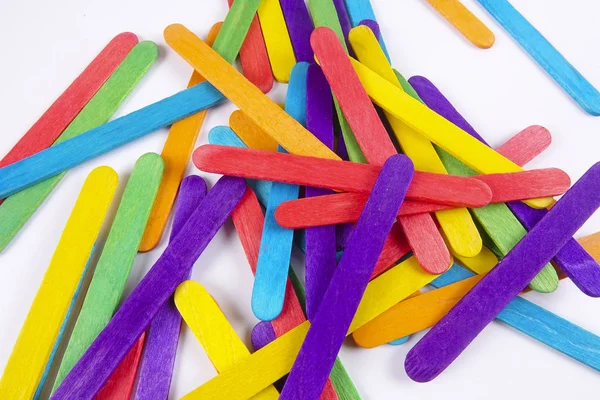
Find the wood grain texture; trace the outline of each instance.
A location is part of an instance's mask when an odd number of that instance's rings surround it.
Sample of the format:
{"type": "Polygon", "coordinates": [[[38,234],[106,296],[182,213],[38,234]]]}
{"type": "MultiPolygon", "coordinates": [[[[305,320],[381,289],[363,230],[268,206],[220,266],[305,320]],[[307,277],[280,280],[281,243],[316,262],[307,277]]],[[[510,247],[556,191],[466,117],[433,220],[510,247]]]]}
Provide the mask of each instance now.
{"type": "Polygon", "coordinates": [[[554,206],[534,228],[515,246],[505,258],[482,279],[442,320],[432,328],[408,354],[405,363],[407,373],[411,379],[422,382],[432,380],[451,364],[470,343],[535,276],[557,253],[583,224],[600,206],[600,196],[595,189],[600,182],[600,164],[594,164],[554,206]]]}
{"type": "MultiPolygon", "coordinates": [[[[313,36],[315,31],[322,30],[318,28],[327,28],[333,32],[337,39],[336,44],[338,43],[343,47],[343,51],[346,56],[348,53],[348,48],[346,43],[346,39],[339,20],[336,8],[334,4],[333,0],[308,0],[308,5],[316,29],[311,35],[311,45],[314,52],[315,46],[313,36]]],[[[343,113],[347,116],[345,112],[343,113]]]]}
{"type": "MultiPolygon", "coordinates": [[[[491,239],[501,256],[505,256],[525,235],[527,231],[511,211],[505,204],[494,204],[484,207],[471,209],[472,213],[491,239]]],[[[474,129],[431,82],[423,77],[413,77],[408,81],[428,107],[475,137],[480,138],[480,136],[474,129]]],[[[542,292],[553,292],[558,286],[558,277],[552,265],[548,264],[529,285],[532,289],[542,292]]],[[[438,153],[450,173],[463,176],[473,176],[477,173],[443,150],[438,148],[438,153]]]]}
{"type": "Polygon", "coordinates": [[[277,81],[285,83],[289,81],[292,68],[296,63],[296,59],[282,10],[279,0],[262,0],[257,11],[266,47],[274,77],[277,81]]]}
{"type": "MultiPolygon", "coordinates": [[[[164,399],[168,398],[180,333],[181,323],[181,316],[177,310],[171,297],[158,312],[152,321],[147,331],[147,338],[140,370],[135,397],[136,400],[145,400],[164,399]]],[[[198,205],[206,195],[207,189],[206,183],[201,177],[193,175],[183,179],[175,207],[175,213],[170,237],[171,241],[177,236],[198,205]]]]}
{"type": "Polygon", "coordinates": [[[61,134],[115,71],[133,47],[139,42],[135,34],[128,32],[124,32],[114,37],[84,70],[55,101],[0,161],[0,168],[32,155],[50,146],[61,134]]]}
{"type": "Polygon", "coordinates": [[[245,185],[242,179],[224,177],[219,180],[190,217],[178,236],[170,244],[158,260],[125,301],[105,328],[70,372],[54,394],[53,399],[92,399],[127,353],[137,339],[148,326],[153,318],[175,290],[178,284],[186,279],[192,266],[243,195],[245,185]]]}
{"type": "MultiPolygon", "coordinates": [[[[153,42],[141,42],[135,46],[119,66],[89,102],[55,141],[53,146],[57,146],[66,141],[79,135],[108,121],[150,68],[157,58],[158,54],[158,47],[153,42]]],[[[35,185],[8,198],[0,207],[0,250],[5,248],[14,238],[62,179],[66,173],[63,173],[35,185]]]]}
{"type": "Polygon", "coordinates": [[[517,42],[577,103],[588,113],[595,116],[600,115],[600,92],[588,81],[580,73],[536,28],[506,0],[477,0],[517,42]]]}
{"type": "Polygon", "coordinates": [[[363,212],[356,226],[322,301],[321,305],[312,321],[309,330],[291,370],[281,395],[281,399],[318,399],[351,323],[383,247],[384,242],[392,227],[413,175],[413,167],[407,156],[397,155],[391,157],[386,161],[376,182],[363,212]]]}
{"type": "MultiPolygon", "coordinates": [[[[198,113],[176,122],[171,126],[160,156],[165,160],[165,173],[146,228],[140,247],[140,251],[145,252],[154,249],[159,243],[166,225],[180,185],[189,163],[190,157],[197,140],[198,135],[202,126],[208,110],[204,110],[198,113]]],[[[222,23],[216,23],[210,30],[207,39],[207,44],[212,46],[218,34],[222,28],[222,23]]],[[[192,87],[203,82],[205,80],[194,70],[188,83],[188,88],[192,87]]],[[[234,55],[230,62],[236,60],[234,55]]],[[[226,50],[220,49],[221,53],[226,50]]]]}
{"type": "MultiPolygon", "coordinates": [[[[224,372],[188,394],[181,399],[188,400],[193,399],[222,398],[248,399],[289,372],[302,344],[309,326],[309,322],[305,322],[240,362],[230,370],[224,372]]],[[[424,272],[414,257],[410,257],[369,283],[349,330],[349,334],[375,317],[407,297],[420,288],[432,281],[436,276],[424,272]]]]}
{"type": "Polygon", "coordinates": [[[483,49],[487,49],[493,46],[495,39],[493,32],[468,9],[458,0],[427,0],[435,9],[469,41],[476,46],[483,49]]]}
{"type": "MultiPolygon", "coordinates": [[[[470,167],[483,174],[513,172],[519,172],[524,170],[481,142],[433,111],[362,64],[351,58],[352,64],[368,94],[375,103],[402,121],[407,125],[470,167]]],[[[553,201],[549,198],[527,200],[528,204],[538,208],[548,207],[553,201]]]]}
{"type": "Polygon", "coordinates": [[[101,255],[99,259],[60,365],[54,384],[53,391],[57,388],[75,364],[112,317],[120,301],[124,290],[155,198],[157,193],[164,169],[164,163],[159,155],[148,152],[137,160],[126,186],[101,255]]]}
{"type": "Polygon", "coordinates": [[[501,154],[510,159],[517,164],[521,166],[525,165],[538,155],[540,154],[550,146],[552,139],[550,132],[544,127],[538,125],[534,125],[526,128],[512,137],[502,145],[495,150],[501,154]]]}
{"type": "MultiPolygon", "coordinates": [[[[440,212],[435,214],[439,224],[450,246],[454,252],[468,256],[474,256],[481,250],[482,240],[466,207],[458,209],[440,212]]],[[[431,142],[407,126],[403,122],[386,112],[386,117],[404,153],[411,158],[417,170],[442,174],[448,174],[431,142]]],[[[349,38],[358,59],[397,87],[402,89],[400,82],[382,50],[373,32],[367,26],[360,26],[352,29],[349,38]]],[[[419,250],[415,252],[419,261],[426,255],[433,259],[430,264],[435,267],[437,263],[443,268],[447,268],[450,264],[450,255],[437,229],[429,228],[423,235],[426,240],[419,250]],[[418,253],[423,254],[420,258],[418,253]],[[432,246],[437,243],[437,247],[432,246]]],[[[414,223],[425,222],[423,217],[413,217],[409,219],[418,219],[414,223]]],[[[428,224],[423,223],[424,227],[435,225],[428,220],[428,224]]],[[[445,270],[433,268],[435,272],[441,272],[445,270]]]]}
{"type": "Polygon", "coordinates": [[[210,82],[243,111],[258,125],[289,152],[295,154],[308,154],[318,157],[333,159],[339,159],[336,155],[319,141],[277,105],[249,82],[231,66],[227,63],[198,37],[181,25],[171,25],[165,29],[165,38],[168,44],[183,57],[210,82]]]}
{"type": "MultiPolygon", "coordinates": [[[[272,89],[274,81],[267,51],[258,16],[254,15],[243,43],[239,51],[239,56],[244,76],[264,93],[268,93],[272,89]]],[[[228,0],[229,7],[232,7],[234,0],[228,0]]]]}
{"type": "MultiPolygon", "coordinates": [[[[352,27],[358,26],[362,21],[366,20],[377,21],[374,11],[370,2],[370,0],[344,0],[345,2],[347,12],[351,22],[352,27]]],[[[377,35],[381,46],[389,61],[391,61],[385,43],[383,39],[383,35],[381,33],[377,35]]]]}
{"type": "Polygon", "coordinates": [[[251,337],[252,344],[255,351],[259,350],[267,345],[277,339],[277,337],[270,321],[261,321],[256,324],[252,330],[251,337]]]}
{"type": "Polygon", "coordinates": [[[277,151],[278,143],[268,135],[258,126],[241,110],[236,110],[230,115],[229,122],[230,127],[249,148],[268,151],[277,151]]]}
{"type": "MultiPolygon", "coordinates": [[[[250,351],[246,347],[224,315],[218,305],[206,289],[196,282],[188,280],[179,285],[174,296],[176,306],[188,326],[201,344],[216,370],[220,372],[229,369],[242,359],[250,355],[250,351]]],[[[280,395],[273,386],[269,386],[251,399],[277,399],[280,395]]]]}
{"type": "MultiPolygon", "coordinates": [[[[247,178],[273,181],[345,191],[360,192],[370,191],[381,168],[380,166],[294,155],[212,145],[204,145],[195,150],[193,160],[196,167],[203,171],[247,178]]],[[[486,205],[491,195],[488,186],[479,181],[455,176],[416,172],[406,197],[413,200],[458,206],[479,207],[486,205]]]]}
{"type": "Polygon", "coordinates": [[[514,173],[498,174],[477,175],[475,178],[482,181],[488,185],[492,191],[492,198],[491,203],[499,203],[515,201],[547,196],[554,196],[562,194],[570,187],[571,182],[569,176],[563,171],[557,168],[548,168],[546,169],[532,170],[514,173]]]}
{"type": "Polygon", "coordinates": [[[35,393],[58,334],[81,278],[117,187],[118,177],[115,171],[108,167],[99,167],[92,171],[86,180],[64,229],[46,272],[7,363],[0,381],[0,398],[13,399],[31,399],[35,393]]]}
{"type": "Polygon", "coordinates": [[[314,27],[304,0],[280,0],[281,6],[289,34],[296,59],[299,62],[314,62],[314,55],[310,45],[310,35],[314,27]]]}

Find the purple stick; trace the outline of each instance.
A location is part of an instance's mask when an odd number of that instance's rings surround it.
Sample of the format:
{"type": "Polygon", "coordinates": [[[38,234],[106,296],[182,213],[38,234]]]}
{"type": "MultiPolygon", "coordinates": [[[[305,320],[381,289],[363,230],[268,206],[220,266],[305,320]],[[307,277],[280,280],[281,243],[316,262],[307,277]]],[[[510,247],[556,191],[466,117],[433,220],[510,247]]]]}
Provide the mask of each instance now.
{"type": "MultiPolygon", "coordinates": [[[[306,247],[306,310],[308,319],[312,320],[317,311],[337,265],[336,254],[336,227],[332,225],[306,229],[305,235],[306,247]]],[[[329,85],[319,66],[313,64],[309,68],[307,74],[307,129],[313,133],[318,139],[331,149],[333,149],[334,134],[333,129],[333,101],[329,85]]],[[[320,188],[306,187],[306,198],[331,194],[333,191],[320,188]]]]}
{"type": "Polygon", "coordinates": [[[190,269],[240,200],[246,188],[245,180],[238,178],[222,177],[194,212],[175,239],[169,245],[154,265],[115,314],[112,319],[69,373],[52,397],[53,400],[65,400],[69,399],[92,400],[160,309],[172,295],[179,284],[187,278],[190,269]]]}
{"type": "Polygon", "coordinates": [[[385,162],[339,264],[335,271],[318,311],[314,318],[282,392],[280,399],[318,400],[345,338],[385,241],[395,221],[397,213],[404,199],[405,194],[414,172],[414,168],[409,158],[403,155],[394,155],[385,162]]]}
{"type": "Polygon", "coordinates": [[[280,0],[280,2],[296,58],[298,62],[307,62],[314,63],[314,54],[310,42],[310,36],[314,28],[313,24],[304,0],[280,0]]]}
{"type": "MultiPolygon", "coordinates": [[[[140,369],[135,397],[136,400],[146,400],[168,399],[174,364],[179,340],[181,324],[181,317],[171,297],[162,307],[152,321],[147,333],[145,347],[140,369]]],[[[184,179],[181,184],[177,200],[170,240],[172,241],[179,233],[189,218],[205,196],[207,191],[206,183],[201,177],[192,175],[184,179]]]]}
{"type": "Polygon", "coordinates": [[[448,367],[477,336],[528,284],[568,241],[594,212],[600,207],[600,192],[597,188],[600,183],[600,163],[597,163],[572,187],[525,237],[472,289],[422,338],[408,354],[405,363],[406,371],[410,378],[418,382],[426,382],[432,380],[448,367]]]}
{"type": "Polygon", "coordinates": [[[367,19],[362,21],[361,21],[359,25],[367,26],[373,33],[375,37],[379,40],[380,38],[380,29],[379,24],[375,21],[367,19]]]}
{"type": "Polygon", "coordinates": [[[339,22],[341,26],[344,38],[346,42],[348,48],[350,51],[351,46],[348,40],[348,36],[352,26],[345,4],[344,0],[333,0],[334,6],[335,7],[339,22]]]}
{"type": "MultiPolygon", "coordinates": [[[[578,243],[575,239],[571,238],[553,259],[565,273],[582,292],[593,297],[600,297],[600,266],[578,243]]],[[[489,145],[466,121],[435,86],[424,77],[416,76],[409,79],[410,83],[422,99],[432,110],[448,119],[483,143],[489,145]]],[[[548,210],[534,209],[520,202],[509,202],[508,206],[528,231],[545,216],[548,210]]]]}
{"type": "Polygon", "coordinates": [[[272,326],[271,322],[267,321],[260,321],[253,329],[251,335],[251,339],[254,350],[257,351],[259,350],[276,339],[276,334],[272,326]]]}

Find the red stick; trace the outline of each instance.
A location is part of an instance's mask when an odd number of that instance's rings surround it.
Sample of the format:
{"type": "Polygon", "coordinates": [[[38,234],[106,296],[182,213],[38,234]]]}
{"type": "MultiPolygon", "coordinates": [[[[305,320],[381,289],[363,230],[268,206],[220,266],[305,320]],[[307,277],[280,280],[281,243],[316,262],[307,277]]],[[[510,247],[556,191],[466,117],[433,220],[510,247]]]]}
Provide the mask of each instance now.
{"type": "Polygon", "coordinates": [[[514,136],[501,146],[496,151],[508,158],[521,167],[526,164],[550,146],[552,139],[550,132],[544,127],[538,125],[534,125],[525,129],[514,136]]]}

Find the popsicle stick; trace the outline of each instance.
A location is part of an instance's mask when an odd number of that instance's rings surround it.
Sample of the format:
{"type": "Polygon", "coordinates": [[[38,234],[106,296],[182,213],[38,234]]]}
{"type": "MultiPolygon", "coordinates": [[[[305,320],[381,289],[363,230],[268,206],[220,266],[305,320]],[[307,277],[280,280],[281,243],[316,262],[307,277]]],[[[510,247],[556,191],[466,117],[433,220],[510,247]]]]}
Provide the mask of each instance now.
{"type": "MultiPolygon", "coordinates": [[[[514,172],[519,172],[523,169],[474,138],[466,132],[431,110],[396,87],[374,72],[355,60],[351,59],[352,64],[368,94],[375,103],[402,121],[407,125],[470,167],[483,174],[514,172]]],[[[527,200],[527,203],[538,208],[548,207],[553,201],[549,198],[527,200]]]]}
{"type": "Polygon", "coordinates": [[[457,256],[457,258],[461,264],[476,274],[480,275],[489,272],[498,262],[498,257],[488,248],[484,246],[481,251],[477,256],[473,257],[467,257],[457,256]]]}
{"type": "Polygon", "coordinates": [[[561,53],[506,0],[477,0],[517,42],[524,50],[528,52],[531,56],[587,113],[596,116],[600,115],[600,92],[588,81],[581,74],[561,53]]]}
{"type": "Polygon", "coordinates": [[[280,82],[286,83],[289,81],[292,68],[296,63],[294,52],[282,10],[278,0],[262,0],[257,11],[271,66],[275,79],[280,82]]]}
{"type": "Polygon", "coordinates": [[[345,5],[344,0],[332,0],[337,14],[337,19],[339,22],[342,32],[344,38],[346,43],[346,47],[351,50],[350,44],[348,41],[348,35],[352,27],[352,25],[345,5]]]}
{"type": "MultiPolygon", "coordinates": [[[[471,211],[492,241],[501,256],[505,256],[525,235],[527,231],[511,211],[505,204],[495,204],[480,208],[473,208],[471,211]]],[[[483,140],[473,128],[443,96],[431,82],[422,77],[412,77],[409,81],[425,104],[437,113],[478,139],[483,140]]],[[[552,265],[548,264],[536,277],[530,284],[531,289],[541,292],[553,292],[558,286],[558,277],[552,265]]],[[[444,164],[450,173],[463,176],[470,176],[477,173],[443,150],[438,148],[438,153],[444,164]]]]}
{"type": "MultiPolygon", "coordinates": [[[[355,27],[359,25],[362,21],[367,20],[377,21],[375,14],[371,5],[370,0],[345,0],[346,9],[350,18],[352,26],[355,27]]],[[[381,46],[389,61],[391,60],[381,33],[377,35],[381,46]]]]}
{"type": "MultiPolygon", "coordinates": [[[[258,16],[254,15],[243,43],[239,51],[239,56],[244,76],[264,93],[268,93],[273,88],[273,74],[271,68],[267,51],[258,16]]],[[[229,7],[232,7],[234,0],[228,0],[229,7]]]]}
{"type": "Polygon", "coordinates": [[[310,35],[313,29],[313,25],[304,0],[280,0],[281,6],[289,34],[296,59],[299,62],[314,62],[314,55],[310,45],[310,35]]]}
{"type": "MultiPolygon", "coordinates": [[[[298,186],[273,181],[270,191],[258,260],[255,280],[253,288],[251,305],[254,315],[261,320],[272,320],[280,314],[283,306],[288,268],[289,268],[294,231],[283,228],[276,223],[274,215],[276,209],[282,202],[298,198],[299,190],[298,186]]],[[[306,82],[309,63],[302,62],[295,65],[292,70],[286,100],[285,111],[301,124],[306,125],[306,82]]],[[[278,152],[286,152],[280,147],[278,152]]]]}
{"type": "MultiPolygon", "coordinates": [[[[139,374],[135,398],[139,400],[164,399],[168,398],[180,333],[181,317],[171,297],[160,309],[148,328],[146,344],[139,374]]],[[[182,182],[175,208],[175,214],[170,239],[173,240],[179,233],[197,206],[205,196],[207,191],[206,183],[201,177],[192,175],[185,178],[182,182]]]]}
{"type": "Polygon", "coordinates": [[[0,161],[0,167],[6,166],[36,153],[50,146],[61,134],[115,71],[131,50],[138,42],[136,35],[129,32],[124,32],[114,37],[71,84],[54,102],[35,123],[0,161]]]}
{"type": "MultiPolygon", "coordinates": [[[[195,150],[193,157],[195,166],[203,171],[247,178],[266,180],[345,191],[360,192],[370,191],[381,168],[377,166],[294,155],[212,145],[204,145],[195,150]]],[[[445,175],[416,172],[407,195],[412,200],[460,206],[479,207],[486,205],[491,196],[487,186],[482,182],[472,179],[445,175]]]]}
{"type": "MultiPolygon", "coordinates": [[[[224,372],[188,394],[181,399],[187,400],[213,398],[225,398],[246,399],[257,393],[289,372],[303,342],[310,323],[305,322],[250,356],[242,360],[230,370],[224,372]]],[[[348,332],[351,333],[375,317],[399,302],[433,280],[436,276],[424,272],[414,257],[410,257],[369,283],[348,332]]]]}
{"type": "Polygon", "coordinates": [[[537,125],[533,125],[520,132],[511,138],[501,146],[495,150],[520,166],[524,166],[534,158],[548,148],[552,141],[551,133],[544,127],[537,125]]]}
{"type": "Polygon", "coordinates": [[[164,162],[156,153],[147,153],[138,159],[133,169],[124,192],[104,247],[88,289],[60,365],[54,385],[53,390],[57,388],[99,333],[110,320],[118,305],[128,280],[131,269],[163,174],[164,162]]]}
{"type": "Polygon", "coordinates": [[[336,155],[319,141],[277,105],[249,82],[230,65],[228,64],[200,39],[184,27],[176,24],[165,28],[165,38],[168,44],[183,57],[210,82],[243,111],[270,136],[289,152],[295,154],[308,154],[318,157],[332,159],[339,159],[336,155]]]}
{"type": "Polygon", "coordinates": [[[427,0],[433,7],[469,41],[476,46],[483,49],[487,49],[493,46],[495,39],[494,33],[458,0],[427,0]]]}
{"type": "MultiPolygon", "coordinates": [[[[449,245],[456,253],[471,257],[479,253],[482,245],[482,240],[466,207],[454,210],[443,211],[435,214],[449,245]]],[[[409,156],[415,164],[415,169],[434,173],[447,174],[445,169],[431,142],[388,113],[385,114],[396,137],[405,154],[409,156]]],[[[399,88],[402,87],[391,66],[387,60],[374,34],[368,27],[360,26],[352,29],[349,38],[356,55],[359,60],[399,88]]],[[[449,266],[449,254],[446,249],[444,257],[440,257],[443,267],[449,266]]],[[[425,248],[432,246],[426,242],[425,248]]],[[[436,229],[435,235],[440,236],[436,229]]]]}
{"type": "MultiPolygon", "coordinates": [[[[217,372],[225,371],[233,366],[243,358],[251,354],[230,324],[213,298],[199,283],[187,280],[178,286],[174,297],[175,303],[183,318],[206,352],[217,372]]],[[[277,399],[280,395],[273,386],[268,387],[252,399],[277,399]]]]}
{"type": "MultiPolygon", "coordinates": [[[[305,262],[306,302],[307,319],[312,320],[317,311],[337,265],[336,252],[336,226],[323,226],[305,230],[306,252],[305,262]]],[[[332,95],[327,81],[320,68],[314,64],[309,67],[307,77],[307,129],[332,150],[334,146],[333,110],[332,95]]],[[[305,198],[311,198],[330,194],[333,192],[322,188],[305,187],[305,198]]]]}
{"type": "Polygon", "coordinates": [[[579,239],[577,241],[584,249],[587,252],[596,260],[600,260],[600,233],[596,233],[579,239]]]}
{"type": "MultiPolygon", "coordinates": [[[[141,42],[135,46],[112,75],[77,116],[61,134],[52,147],[55,147],[87,130],[98,126],[108,121],[154,63],[158,55],[158,48],[153,42],[141,42]]],[[[38,184],[8,198],[0,207],[0,250],[4,249],[14,238],[62,179],[65,174],[61,174],[38,184]]]]}
{"type": "Polygon", "coordinates": [[[272,326],[270,322],[266,321],[261,321],[256,324],[252,331],[251,335],[251,339],[253,347],[255,351],[259,350],[267,345],[277,339],[277,337],[272,326]]]}
{"type": "Polygon", "coordinates": [[[57,336],[80,280],[118,184],[118,175],[109,167],[99,167],[91,172],[85,182],[59,241],[56,249],[9,358],[0,381],[0,398],[13,399],[32,399],[54,345],[57,336]]]}
{"type": "Polygon", "coordinates": [[[595,189],[600,182],[600,164],[595,164],[552,208],[536,226],[522,239],[500,263],[493,269],[437,324],[422,338],[408,354],[405,364],[407,373],[411,379],[422,382],[432,380],[451,364],[470,343],[556,254],[583,224],[600,206],[600,196],[595,189]],[[493,289],[495,296],[489,296],[493,289]]]}
{"type": "Polygon", "coordinates": [[[229,123],[231,128],[249,148],[268,151],[277,151],[278,143],[269,136],[259,127],[242,111],[236,109],[230,116],[229,123]]]}
{"type": "Polygon", "coordinates": [[[54,394],[53,399],[92,399],[150,322],[180,283],[186,279],[190,269],[242,196],[245,186],[243,180],[227,177],[222,177],[198,207],[181,230],[180,234],[168,245],[166,250],[115,314],[111,320],[66,377],[54,394]]]}
{"type": "MultiPolygon", "coordinates": [[[[180,185],[187,168],[192,151],[196,143],[198,135],[202,126],[208,110],[204,110],[177,122],[172,125],[162,150],[161,156],[165,162],[165,171],[158,194],[151,212],[140,246],[140,251],[145,252],[154,249],[159,243],[166,225],[180,185]]],[[[222,28],[223,23],[217,23],[210,29],[206,43],[212,46],[218,34],[222,28]]],[[[188,88],[201,83],[205,80],[194,70],[188,83],[188,88]]],[[[231,63],[236,58],[234,54],[231,63]]]]}

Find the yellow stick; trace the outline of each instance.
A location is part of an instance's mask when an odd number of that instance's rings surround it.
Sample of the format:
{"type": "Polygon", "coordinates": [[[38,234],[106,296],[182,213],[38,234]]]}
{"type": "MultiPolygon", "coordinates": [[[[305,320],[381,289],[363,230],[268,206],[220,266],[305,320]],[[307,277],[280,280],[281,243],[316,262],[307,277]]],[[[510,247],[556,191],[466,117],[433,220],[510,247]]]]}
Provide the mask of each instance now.
{"type": "Polygon", "coordinates": [[[483,247],[481,252],[477,256],[473,257],[468,257],[456,256],[459,261],[461,265],[465,266],[466,268],[479,275],[488,273],[491,269],[497,265],[498,259],[494,253],[486,247],[483,247]]]}
{"type": "Polygon", "coordinates": [[[117,187],[118,177],[115,171],[108,167],[99,167],[91,172],[85,182],[66,225],[42,282],[24,323],[0,381],[0,399],[20,400],[31,399],[34,395],[56,340],[57,336],[80,280],[117,187]]]}
{"type": "Polygon", "coordinates": [[[262,0],[257,11],[266,47],[274,77],[277,81],[285,83],[289,82],[292,67],[296,64],[295,56],[280,3],[279,0],[262,0]]]}

